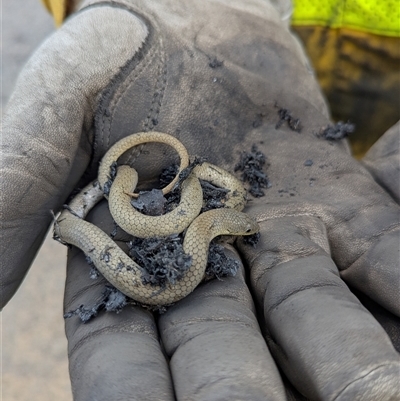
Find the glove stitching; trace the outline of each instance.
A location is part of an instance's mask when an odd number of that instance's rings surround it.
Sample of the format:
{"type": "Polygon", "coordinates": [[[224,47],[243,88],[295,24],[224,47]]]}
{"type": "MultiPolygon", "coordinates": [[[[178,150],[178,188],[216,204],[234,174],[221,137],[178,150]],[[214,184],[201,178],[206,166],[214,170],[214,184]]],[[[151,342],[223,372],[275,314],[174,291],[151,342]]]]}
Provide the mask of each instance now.
{"type": "Polygon", "coordinates": [[[151,130],[159,123],[154,120],[156,120],[161,108],[163,98],[167,80],[167,68],[165,58],[165,53],[163,50],[163,43],[160,37],[160,62],[158,68],[158,75],[153,95],[153,99],[146,120],[143,125],[145,133],[151,130]],[[152,113],[155,108],[155,112],[152,119],[152,113]],[[158,91],[157,88],[161,88],[158,91]]]}
{"type": "MultiPolygon", "coordinates": [[[[107,129],[107,133],[106,137],[107,141],[106,147],[110,147],[111,127],[116,108],[122,97],[125,93],[129,87],[139,76],[143,71],[151,62],[154,58],[157,52],[157,49],[151,49],[145,56],[143,59],[144,62],[139,64],[139,68],[134,70],[135,74],[131,76],[121,84],[118,89],[118,93],[116,97],[110,103],[110,108],[111,112],[110,119],[107,129]]],[[[101,133],[104,137],[105,120],[107,117],[104,113],[102,117],[103,119],[103,128],[101,133]]]]}
{"type": "MultiPolygon", "coordinates": [[[[126,5],[122,4],[114,4],[118,8],[124,9],[132,14],[138,19],[144,23],[149,33],[140,47],[134,54],[120,69],[111,80],[100,96],[101,97],[95,115],[95,138],[93,146],[94,150],[91,163],[92,167],[97,169],[97,162],[100,154],[104,153],[102,148],[108,148],[110,142],[111,120],[108,127],[106,127],[106,119],[114,114],[115,110],[115,106],[114,102],[118,100],[122,96],[126,89],[120,95],[113,103],[113,98],[116,94],[114,89],[117,83],[122,80],[121,86],[124,88],[123,83],[134,70],[138,71],[132,79],[136,78],[148,64],[141,62],[147,58],[149,64],[152,59],[152,52],[154,51],[153,42],[154,35],[152,26],[147,18],[126,5]],[[135,70],[138,65],[142,69],[135,70]],[[105,135],[106,130],[108,134],[105,135]]],[[[110,3],[101,3],[91,5],[81,10],[82,11],[91,7],[110,6],[110,3]]],[[[129,85],[131,81],[127,81],[126,85],[129,85]]]]}
{"type": "MultiPolygon", "coordinates": [[[[138,77],[150,64],[159,51],[156,47],[152,47],[149,51],[143,58],[142,62],[138,65],[138,69],[134,68],[135,73],[133,76],[129,76],[129,78],[119,85],[118,90],[116,97],[111,100],[109,108],[111,112],[110,115],[110,119],[107,130],[107,142],[106,146],[109,147],[110,145],[110,136],[111,127],[116,108],[118,105],[121,99],[126,92],[129,87],[138,77]]],[[[107,116],[103,114],[103,130],[101,132],[104,138],[104,133],[105,119],[107,116]]]]}
{"type": "MultiPolygon", "coordinates": [[[[121,99],[126,92],[130,86],[151,63],[161,52],[158,46],[154,46],[148,53],[144,58],[145,62],[139,64],[140,68],[136,70],[134,75],[129,77],[129,79],[124,81],[118,89],[118,94],[115,99],[113,99],[110,105],[111,113],[109,124],[105,125],[105,120],[108,116],[103,115],[103,122],[101,134],[103,138],[106,138],[107,142],[107,147],[109,147],[111,135],[111,127],[113,123],[113,118],[117,107],[121,99]],[[105,128],[108,131],[105,134],[105,128]]],[[[142,152],[146,144],[142,144],[132,150],[126,162],[127,164],[131,164],[142,152]]],[[[155,101],[157,90],[155,90],[152,103],[147,118],[149,121],[151,118],[151,113],[153,109],[153,105],[155,101]]],[[[156,88],[157,88],[158,81],[157,79],[156,88]]],[[[150,129],[145,130],[149,131],[150,129]]]]}
{"type": "MultiPolygon", "coordinates": [[[[109,107],[111,111],[110,122],[110,126],[111,126],[115,112],[115,110],[124,94],[125,94],[130,85],[134,82],[151,63],[153,60],[160,52],[159,46],[156,46],[160,43],[155,41],[155,45],[150,45],[153,41],[151,37],[146,41],[148,41],[149,50],[143,57],[141,61],[137,66],[137,68],[134,68],[129,75],[123,82],[119,84],[118,91],[115,98],[111,99],[109,107]],[[133,71],[136,74],[131,75],[133,71]]],[[[108,139],[107,146],[109,146],[110,135],[108,135],[108,139]]],[[[149,32],[149,37],[150,35],[150,28],[148,26],[149,32]]],[[[152,32],[151,36],[153,36],[152,32]]],[[[141,51],[141,49],[138,50],[141,51]]]]}
{"type": "MultiPolygon", "coordinates": [[[[159,84],[161,65],[165,63],[165,55],[163,43],[161,35],[158,41],[154,41],[154,31],[153,26],[155,26],[157,31],[160,32],[160,30],[155,22],[152,18],[150,19],[146,12],[141,7],[132,7],[132,5],[120,0],[120,5],[128,9],[140,19],[144,21],[149,33],[146,41],[149,47],[147,54],[145,54],[140,64],[138,64],[138,69],[134,68],[135,74],[131,77],[132,70],[129,75],[118,87],[118,92],[115,98],[111,100],[110,105],[111,114],[108,132],[107,148],[110,144],[110,135],[111,127],[116,108],[118,105],[121,99],[131,85],[138,77],[151,63],[157,55],[161,62],[158,67],[158,76],[156,81],[155,90],[149,112],[147,116],[147,121],[151,120],[151,113],[153,110],[155,101],[157,97],[157,88],[159,84]]],[[[128,159],[128,163],[130,163],[131,159],[128,159]]],[[[145,130],[147,133],[150,129],[145,130]]],[[[144,146],[145,145],[141,145],[140,148],[144,146]]],[[[165,84],[163,89],[165,89],[165,84]]]]}
{"type": "MultiPolygon", "coordinates": [[[[157,78],[153,95],[153,97],[147,117],[143,125],[143,131],[146,132],[153,130],[158,123],[158,118],[161,108],[167,81],[167,68],[165,59],[165,55],[162,38],[160,38],[159,43],[159,48],[157,53],[159,54],[159,60],[160,60],[157,71],[157,78]]],[[[147,146],[147,144],[139,145],[137,152],[131,152],[127,160],[127,163],[130,164],[139,156],[147,146]]]]}
{"type": "MultiPolygon", "coordinates": [[[[154,34],[152,28],[153,25],[158,25],[153,22],[149,24],[147,15],[143,18],[143,11],[138,13],[134,10],[131,11],[138,14],[138,18],[144,19],[149,32],[146,42],[150,48],[147,54],[145,54],[140,64],[138,70],[134,69],[135,73],[133,76],[129,75],[127,79],[118,87],[118,92],[115,98],[110,100],[109,109],[109,122],[106,127],[106,122],[107,114],[103,112],[102,121],[101,136],[106,143],[106,147],[110,146],[111,128],[115,111],[121,99],[131,85],[138,77],[151,63],[157,57],[160,61],[157,70],[157,78],[153,97],[147,117],[144,123],[144,132],[151,131],[158,122],[158,116],[160,112],[163,98],[167,81],[167,72],[164,48],[162,37],[152,46],[154,34]]],[[[136,152],[132,152],[126,163],[130,164],[141,154],[146,146],[145,144],[139,146],[136,152]]],[[[134,56],[131,60],[136,57],[134,56]]],[[[143,49],[141,48],[139,52],[143,49]]]]}

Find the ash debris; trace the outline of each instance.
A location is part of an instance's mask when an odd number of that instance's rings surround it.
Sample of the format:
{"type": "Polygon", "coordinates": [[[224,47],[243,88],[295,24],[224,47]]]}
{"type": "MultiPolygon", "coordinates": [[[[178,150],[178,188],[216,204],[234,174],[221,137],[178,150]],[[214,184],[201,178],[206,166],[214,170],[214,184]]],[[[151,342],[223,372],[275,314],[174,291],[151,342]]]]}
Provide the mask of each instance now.
{"type": "Polygon", "coordinates": [[[132,239],[129,244],[129,255],[142,269],[142,283],[164,288],[169,284],[176,284],[179,280],[183,278],[186,272],[191,266],[192,258],[184,253],[182,243],[182,239],[178,234],[164,238],[150,238],[146,239],[136,238],[132,239]]]}
{"type": "Polygon", "coordinates": [[[334,141],[343,139],[353,133],[355,129],[355,125],[349,122],[345,123],[340,121],[335,124],[331,125],[330,124],[326,127],[320,130],[317,136],[329,140],[334,141]]]}
{"type": "Polygon", "coordinates": [[[250,152],[242,152],[240,157],[240,161],[236,165],[234,169],[236,171],[242,171],[241,178],[243,182],[248,182],[250,185],[249,193],[255,197],[261,197],[265,195],[264,189],[269,188],[271,184],[266,174],[262,171],[266,163],[266,159],[265,154],[258,150],[257,146],[254,143],[250,152]]]}
{"type": "Polygon", "coordinates": [[[123,309],[128,303],[128,298],[118,290],[114,287],[110,285],[106,285],[100,297],[92,306],[88,307],[81,305],[77,308],[64,314],[64,318],[70,318],[74,316],[78,316],[83,323],[86,323],[99,314],[103,310],[109,312],[120,313],[123,309]]]}
{"type": "MultiPolygon", "coordinates": [[[[290,129],[296,132],[300,133],[302,129],[300,119],[298,118],[293,117],[290,110],[285,108],[279,108],[278,110],[279,120],[274,128],[278,129],[285,123],[287,123],[290,129]]],[[[280,107],[277,105],[275,105],[275,107],[280,107]]]]}

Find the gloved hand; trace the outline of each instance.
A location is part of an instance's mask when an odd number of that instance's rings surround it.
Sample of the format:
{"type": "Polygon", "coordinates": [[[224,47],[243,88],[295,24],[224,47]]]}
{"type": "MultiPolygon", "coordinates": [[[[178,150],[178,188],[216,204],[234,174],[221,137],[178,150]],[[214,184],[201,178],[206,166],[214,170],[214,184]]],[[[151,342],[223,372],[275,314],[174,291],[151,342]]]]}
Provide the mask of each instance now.
{"type": "MultiPolygon", "coordinates": [[[[177,136],[193,155],[203,156],[232,172],[243,151],[249,152],[254,144],[267,156],[270,185],[264,196],[250,200],[246,211],[259,219],[262,237],[254,249],[239,242],[238,247],[227,246],[227,253],[241,260],[251,274],[206,282],[159,317],[140,307],[127,307],[119,314],[101,314],[84,326],[77,317],[66,320],[72,384],[75,400],[139,399],[144,400],[222,400],[233,399],[265,400],[304,399],[341,400],[386,400],[398,398],[399,357],[387,333],[353,292],[391,323],[389,332],[394,342],[400,309],[398,294],[398,246],[399,206],[374,180],[368,170],[350,156],[345,141],[326,140],[320,130],[330,124],[327,108],[299,45],[282,20],[287,10],[278,10],[266,1],[127,1],[88,1],[91,5],[71,17],[58,32],[48,39],[29,61],[10,100],[3,123],[3,177],[2,303],[6,303],[17,289],[41,243],[53,216],[76,186],[80,187],[95,177],[100,158],[113,143],[131,133],[153,129],[177,136]]],[[[83,254],[73,247],[69,253],[65,308],[70,310],[100,297],[105,281],[90,279],[83,254]]],[[[149,183],[175,158],[170,149],[146,144],[125,159],[137,169],[142,182],[149,183]]],[[[90,219],[108,232],[112,231],[112,222],[104,203],[91,212],[90,219]]]]}

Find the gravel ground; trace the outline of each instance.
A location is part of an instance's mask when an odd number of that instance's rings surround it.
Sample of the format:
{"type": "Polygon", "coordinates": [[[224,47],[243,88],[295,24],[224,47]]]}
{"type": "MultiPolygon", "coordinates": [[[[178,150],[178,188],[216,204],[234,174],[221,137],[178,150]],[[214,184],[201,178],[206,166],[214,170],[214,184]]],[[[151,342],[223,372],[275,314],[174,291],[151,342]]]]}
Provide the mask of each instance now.
{"type": "MultiPolygon", "coordinates": [[[[1,316],[2,352],[2,391],[0,397],[2,401],[52,400],[63,401],[72,401],[68,372],[67,351],[62,312],[65,272],[66,249],[48,237],[44,243],[30,271],[18,292],[3,311],[1,316]]],[[[0,0],[2,29],[1,55],[2,93],[2,112],[13,89],[19,72],[28,58],[45,38],[55,30],[52,19],[41,5],[39,0],[0,0]]]]}

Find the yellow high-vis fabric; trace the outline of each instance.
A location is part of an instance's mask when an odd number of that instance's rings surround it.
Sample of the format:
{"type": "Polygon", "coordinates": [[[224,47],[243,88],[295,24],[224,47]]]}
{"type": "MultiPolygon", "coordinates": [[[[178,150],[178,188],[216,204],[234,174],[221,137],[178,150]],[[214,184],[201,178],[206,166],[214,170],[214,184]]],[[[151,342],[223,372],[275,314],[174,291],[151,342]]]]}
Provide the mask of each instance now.
{"type": "Polygon", "coordinates": [[[53,16],[56,26],[59,27],[63,22],[67,15],[67,6],[68,0],[41,0],[44,5],[47,9],[53,16]]]}
{"type": "Polygon", "coordinates": [[[354,156],[360,158],[384,132],[400,119],[400,5],[398,0],[292,0],[294,4],[294,12],[291,26],[301,39],[312,64],[321,87],[329,103],[333,120],[349,120],[355,124],[357,130],[349,137],[354,156]]]}
{"type": "Polygon", "coordinates": [[[322,1],[314,0],[293,0],[294,6],[294,12],[292,20],[292,24],[296,26],[326,26],[332,28],[347,28],[379,35],[392,36],[400,37],[400,5],[398,0],[326,0],[322,1]]]}
{"type": "Polygon", "coordinates": [[[400,119],[400,38],[380,35],[343,28],[333,29],[322,26],[295,26],[294,30],[300,38],[304,45],[322,89],[328,101],[333,121],[349,121],[355,124],[356,131],[349,136],[354,156],[358,158],[362,157],[380,136],[400,119]]]}

